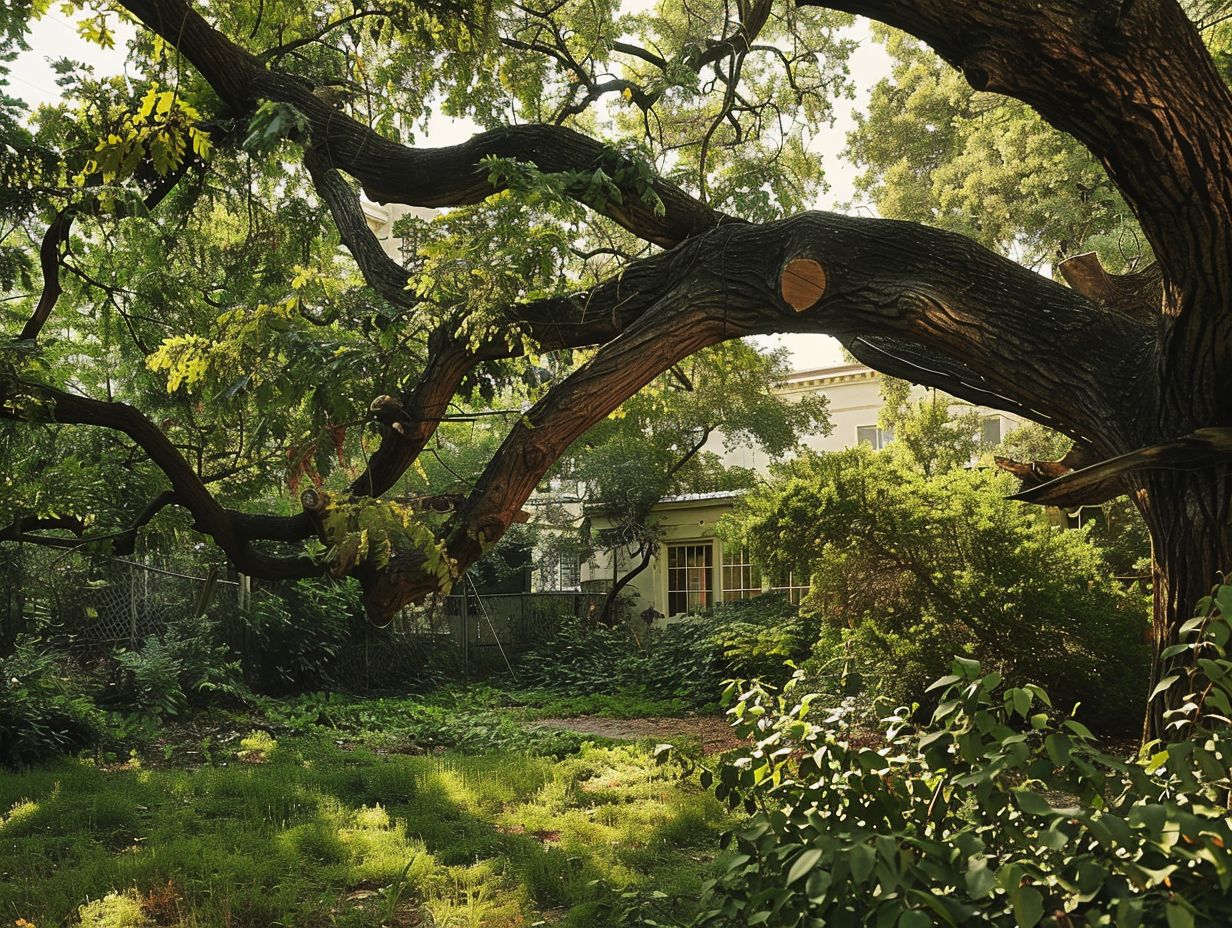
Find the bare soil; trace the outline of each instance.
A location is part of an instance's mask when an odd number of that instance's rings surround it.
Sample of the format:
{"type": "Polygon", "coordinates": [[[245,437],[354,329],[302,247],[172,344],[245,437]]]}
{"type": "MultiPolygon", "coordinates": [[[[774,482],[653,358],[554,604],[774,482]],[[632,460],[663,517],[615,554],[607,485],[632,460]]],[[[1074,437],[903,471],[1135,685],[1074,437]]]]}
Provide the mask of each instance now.
{"type": "Polygon", "coordinates": [[[719,716],[701,716],[682,718],[660,718],[622,719],[599,716],[583,716],[571,718],[551,718],[538,720],[536,724],[543,727],[557,728],[616,740],[632,740],[655,739],[667,743],[686,738],[700,740],[705,754],[719,753],[739,746],[740,742],[726,721],[719,716]]]}

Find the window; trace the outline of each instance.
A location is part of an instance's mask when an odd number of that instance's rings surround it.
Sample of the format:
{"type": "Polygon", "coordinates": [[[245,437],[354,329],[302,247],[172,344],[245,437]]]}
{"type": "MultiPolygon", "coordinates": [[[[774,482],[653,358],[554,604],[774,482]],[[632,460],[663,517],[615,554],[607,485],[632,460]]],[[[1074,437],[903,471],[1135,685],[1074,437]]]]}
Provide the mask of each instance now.
{"type": "Polygon", "coordinates": [[[761,594],[762,586],[760,570],[753,564],[747,547],[742,546],[735,549],[724,548],[722,563],[722,600],[727,601],[748,599],[761,594]]]}
{"type": "Polygon", "coordinates": [[[575,554],[563,554],[560,559],[559,566],[559,589],[563,591],[576,591],[581,589],[581,558],[575,554]]]}
{"type": "Polygon", "coordinates": [[[881,428],[875,425],[857,426],[857,442],[871,447],[875,450],[880,450],[893,441],[893,428],[881,428]]]}
{"type": "Polygon", "coordinates": [[[538,591],[545,592],[576,591],[580,589],[581,560],[578,554],[558,551],[547,553],[540,562],[538,568],[538,591]]]}
{"type": "Polygon", "coordinates": [[[667,553],[668,579],[668,615],[676,615],[711,606],[713,597],[713,546],[710,542],[701,544],[669,545],[667,553]]]}
{"type": "Polygon", "coordinates": [[[991,416],[983,419],[981,424],[980,441],[981,446],[986,448],[993,447],[1000,444],[1002,439],[1002,421],[1000,416],[991,416]]]}
{"type": "Polygon", "coordinates": [[[780,582],[771,586],[770,591],[785,593],[792,604],[799,604],[804,596],[809,590],[809,578],[800,574],[796,571],[789,571],[785,578],[780,578],[780,582]]]}

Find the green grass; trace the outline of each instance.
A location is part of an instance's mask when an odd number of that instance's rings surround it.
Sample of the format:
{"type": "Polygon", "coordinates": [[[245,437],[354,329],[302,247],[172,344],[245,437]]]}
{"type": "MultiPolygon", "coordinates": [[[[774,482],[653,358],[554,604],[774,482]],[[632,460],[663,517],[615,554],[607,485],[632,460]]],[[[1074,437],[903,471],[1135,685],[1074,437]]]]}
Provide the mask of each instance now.
{"type": "MultiPolygon", "coordinates": [[[[685,916],[712,864],[724,815],[714,798],[681,781],[678,768],[656,766],[645,745],[587,746],[562,759],[522,752],[419,754],[380,753],[315,730],[303,735],[255,735],[211,752],[212,764],[189,768],[102,767],[85,760],[62,761],[23,773],[0,774],[0,926],[24,918],[38,926],[77,925],[123,928],[152,925],[246,928],[411,925],[425,909],[439,928],[548,924],[613,926],[624,894],[664,893],[659,915],[685,916]]],[[[385,704],[372,718],[395,714],[395,706],[385,704]]]]}

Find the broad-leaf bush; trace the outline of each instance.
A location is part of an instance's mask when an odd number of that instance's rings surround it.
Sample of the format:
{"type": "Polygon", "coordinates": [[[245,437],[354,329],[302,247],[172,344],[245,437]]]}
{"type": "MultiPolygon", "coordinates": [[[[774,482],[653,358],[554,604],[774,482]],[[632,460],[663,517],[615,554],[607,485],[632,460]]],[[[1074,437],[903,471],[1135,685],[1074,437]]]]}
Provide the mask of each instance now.
{"type": "Polygon", "coordinates": [[[118,648],[112,655],[115,662],[115,679],[103,701],[113,706],[154,716],[171,717],[181,715],[191,706],[220,698],[241,699],[247,696],[239,664],[220,641],[216,624],[205,617],[184,616],[170,622],[161,634],[148,637],[137,649],[118,648]]]}
{"type": "Polygon", "coordinates": [[[1131,762],[1100,750],[1089,728],[1055,709],[1045,690],[1035,685],[1005,686],[1001,675],[962,657],[933,686],[941,698],[928,723],[915,727],[911,709],[901,708],[885,719],[882,746],[870,748],[851,736],[848,713],[840,706],[818,718],[798,676],[778,694],[760,685],[727,690],[735,730],[752,745],[723,760],[715,773],[702,775],[722,800],[748,811],[749,819],[724,838],[730,847],[725,872],[714,885],[699,926],[825,926],[1067,928],[1094,926],[1183,928],[1232,924],[1232,818],[1229,814],[1232,694],[1232,587],[1224,586],[1205,602],[1170,656],[1196,650],[1195,671],[1166,678],[1160,685],[1183,687],[1183,707],[1168,719],[1175,741],[1150,746],[1131,762]]]}
{"type": "Polygon", "coordinates": [[[1063,531],[1050,524],[1038,509],[1004,499],[1017,488],[1012,477],[985,470],[947,470],[928,475],[894,455],[857,448],[841,452],[803,455],[779,468],[776,480],[744,497],[724,531],[748,545],[765,568],[780,574],[792,569],[813,579],[801,611],[821,621],[817,663],[863,681],[865,690],[903,703],[914,698],[947,667],[951,656],[959,652],[1008,677],[1024,677],[1049,688],[1066,710],[1080,702],[1079,719],[1102,730],[1126,730],[1140,721],[1149,657],[1145,641],[1147,609],[1143,597],[1116,589],[1100,550],[1080,531],[1063,531]]]}
{"type": "Polygon", "coordinates": [[[319,688],[325,683],[338,682],[337,660],[362,610],[358,586],[353,583],[331,583],[319,580],[301,580],[257,593],[242,617],[252,645],[247,650],[246,674],[253,685],[265,691],[274,693],[319,688]]]}

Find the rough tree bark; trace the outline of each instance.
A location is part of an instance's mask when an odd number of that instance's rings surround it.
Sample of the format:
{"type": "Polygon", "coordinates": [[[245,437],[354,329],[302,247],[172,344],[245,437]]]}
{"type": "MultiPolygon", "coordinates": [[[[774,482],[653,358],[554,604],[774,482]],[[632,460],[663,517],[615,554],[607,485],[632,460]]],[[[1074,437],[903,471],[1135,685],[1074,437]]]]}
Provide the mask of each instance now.
{"type": "MultiPolygon", "coordinates": [[[[1150,529],[1155,554],[1155,648],[1164,649],[1221,570],[1232,568],[1232,482],[1227,441],[1209,438],[1232,425],[1232,97],[1178,0],[811,0],[801,3],[871,16],[923,39],[979,88],[1017,97],[1094,152],[1135,212],[1159,263],[1134,279],[1115,279],[1083,260],[1069,268],[1070,288],[1033,274],[961,237],[911,224],[812,213],[754,226],[726,217],[663,180],[653,184],[666,209],[659,215],[634,195],[601,208],[611,219],[667,252],[628,265],[620,276],[575,297],[509,308],[509,318],[548,347],[599,345],[594,358],[546,396],[514,427],[468,498],[452,513],[442,538],[463,570],[505,531],[552,462],[587,428],[677,360],[718,340],[765,332],[826,332],[876,369],[1026,416],[1065,432],[1076,444],[1064,463],[1030,470],[1026,498],[1079,501],[1132,494],[1150,529]],[[812,302],[783,278],[798,261],[815,261],[823,281],[812,302]],[[1080,462],[1103,470],[1069,473],[1080,462]],[[1177,456],[1199,447],[1187,465],[1177,456]]],[[[399,274],[374,244],[340,172],[357,179],[374,200],[441,207],[475,202],[493,191],[478,160],[489,153],[531,162],[544,171],[593,168],[612,156],[599,142],[560,126],[525,125],[489,132],[449,149],[410,148],[391,142],[317,98],[305,80],[275,69],[216,30],[184,0],[121,0],[131,15],[178,49],[236,114],[249,114],[262,98],[291,103],[308,119],[305,164],[365,277],[376,291],[405,304],[399,274]]],[[[301,540],[317,531],[310,513],[291,518],[244,515],[224,509],[151,421],[128,407],[43,391],[54,418],[126,432],[169,475],[175,498],[236,562],[252,573],[286,577],[318,569],[303,560],[274,558],[255,548],[260,539],[301,540]]],[[[432,340],[430,361],[413,389],[374,404],[373,417],[386,426],[384,441],[352,493],[383,494],[424,449],[449,398],[476,364],[512,353],[503,342],[475,347],[457,343],[448,320],[432,340]]],[[[368,610],[380,616],[435,589],[420,556],[404,552],[384,570],[363,576],[368,610]]],[[[1148,712],[1147,733],[1161,734],[1163,697],[1148,712]]],[[[47,234],[51,258],[59,232],[47,234]]]]}

